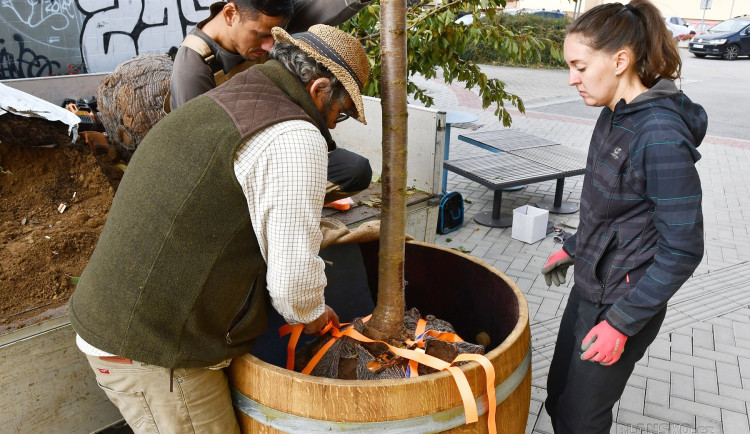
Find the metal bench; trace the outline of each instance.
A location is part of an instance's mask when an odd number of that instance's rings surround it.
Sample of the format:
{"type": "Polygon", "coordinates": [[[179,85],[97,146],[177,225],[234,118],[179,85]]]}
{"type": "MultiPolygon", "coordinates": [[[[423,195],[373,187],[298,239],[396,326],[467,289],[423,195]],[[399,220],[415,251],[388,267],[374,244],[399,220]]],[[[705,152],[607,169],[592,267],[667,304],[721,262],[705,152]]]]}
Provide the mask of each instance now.
{"type": "Polygon", "coordinates": [[[506,129],[508,130],[501,130],[477,132],[457,136],[461,140],[492,152],[507,152],[519,150],[546,146],[557,145],[555,142],[541,138],[516,130],[506,129]]]}
{"type": "Polygon", "coordinates": [[[557,179],[554,200],[544,199],[536,204],[537,208],[548,209],[551,213],[564,214],[570,214],[578,211],[579,205],[572,202],[563,202],[562,197],[564,189],[564,182],[566,177],[580,175],[585,172],[585,168],[587,155],[583,151],[564,145],[555,145],[542,147],[521,149],[508,152],[531,161],[547,166],[552,167],[563,172],[564,176],[557,179]]]}
{"type": "Polygon", "coordinates": [[[565,177],[579,175],[585,172],[586,155],[582,151],[515,130],[501,130],[459,135],[459,139],[494,152],[490,155],[444,161],[444,168],[485,186],[494,192],[492,212],[481,212],[473,217],[476,222],[486,226],[503,228],[512,226],[512,214],[501,214],[502,189],[555,179],[557,182],[554,199],[539,202],[537,206],[555,213],[572,213],[578,211],[578,205],[574,203],[564,203],[562,199],[565,177]]]}

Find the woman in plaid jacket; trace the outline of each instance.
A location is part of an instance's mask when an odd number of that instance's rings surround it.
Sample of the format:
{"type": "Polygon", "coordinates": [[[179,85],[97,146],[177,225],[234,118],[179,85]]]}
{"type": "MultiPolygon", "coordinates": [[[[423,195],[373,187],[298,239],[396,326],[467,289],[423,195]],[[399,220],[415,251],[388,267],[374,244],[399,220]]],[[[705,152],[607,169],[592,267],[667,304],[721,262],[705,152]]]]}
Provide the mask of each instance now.
{"type": "Polygon", "coordinates": [[[569,84],[576,87],[587,105],[603,107],[591,140],[581,199],[580,223],[576,234],[567,239],[561,250],[550,256],[542,271],[548,284],[563,284],[568,266],[574,265],[574,284],[562,319],[548,378],[548,397],[545,403],[556,433],[608,433],[612,423],[612,407],[621,395],[633,368],[656,336],[665,316],[667,302],[700,264],[703,254],[702,190],[695,164],[700,158],[697,148],[705,135],[708,120],[704,109],[678,90],[673,81],[680,77],[681,59],[657,8],[647,0],[635,0],[628,4],[612,3],[595,7],[573,22],[563,48],[570,69],[569,84]]]}

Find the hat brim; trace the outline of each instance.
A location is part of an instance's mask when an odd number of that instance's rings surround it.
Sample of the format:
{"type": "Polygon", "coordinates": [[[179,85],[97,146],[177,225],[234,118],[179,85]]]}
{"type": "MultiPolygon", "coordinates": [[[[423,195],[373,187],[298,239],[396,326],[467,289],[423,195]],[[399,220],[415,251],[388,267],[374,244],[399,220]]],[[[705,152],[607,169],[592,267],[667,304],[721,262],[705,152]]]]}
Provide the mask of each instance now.
{"type": "Polygon", "coordinates": [[[304,41],[295,39],[283,29],[279,27],[273,27],[272,32],[273,36],[276,41],[295,45],[317,61],[323,64],[342,84],[352,99],[357,110],[357,120],[366,125],[363,102],[361,92],[356,82],[350,73],[333,61],[324,56],[304,41]]]}

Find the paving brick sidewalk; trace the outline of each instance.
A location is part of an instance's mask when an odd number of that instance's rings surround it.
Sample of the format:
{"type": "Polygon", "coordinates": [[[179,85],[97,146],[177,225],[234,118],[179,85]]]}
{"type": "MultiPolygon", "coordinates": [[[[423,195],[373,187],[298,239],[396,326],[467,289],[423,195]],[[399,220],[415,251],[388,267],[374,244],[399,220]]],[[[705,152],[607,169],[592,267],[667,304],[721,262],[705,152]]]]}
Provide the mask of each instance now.
{"type": "MultiPolygon", "coordinates": [[[[705,222],[706,254],[696,273],[671,301],[666,320],[657,339],[637,366],[615,411],[614,433],[750,433],[748,410],[750,399],[750,292],[745,287],[750,278],[750,253],[748,231],[750,224],[750,201],[746,201],[750,179],[750,141],[708,136],[699,150],[703,156],[697,166],[701,176],[704,193],[703,209],[705,222]]],[[[508,275],[525,294],[530,310],[533,356],[532,398],[527,433],[552,433],[550,421],[542,407],[546,394],[546,378],[559,322],[571,286],[547,288],[539,272],[548,255],[560,247],[550,236],[536,244],[525,244],[510,237],[510,229],[489,228],[475,223],[471,217],[478,212],[492,210],[492,191],[450,172],[447,189],[461,192],[465,200],[465,225],[459,230],[437,238],[437,244],[466,250],[508,275]]],[[[527,108],[526,116],[514,111],[512,128],[585,150],[594,127],[591,117],[573,117],[555,113],[554,105],[578,100],[577,91],[567,86],[567,71],[488,67],[484,72],[507,83],[506,90],[522,96],[527,108]]],[[[478,132],[503,128],[495,117],[493,106],[483,111],[477,97],[471,91],[436,80],[416,80],[433,97],[438,108],[457,109],[476,113],[479,118],[472,127],[478,132]]],[[[503,212],[510,212],[516,207],[554,197],[555,181],[528,185],[524,190],[503,193],[503,212]]],[[[458,140],[457,136],[472,130],[453,127],[450,144],[451,156],[474,156],[489,152],[458,140]]],[[[564,201],[579,202],[582,176],[565,179],[564,201]]],[[[556,225],[577,226],[579,216],[550,214],[556,225]]]]}

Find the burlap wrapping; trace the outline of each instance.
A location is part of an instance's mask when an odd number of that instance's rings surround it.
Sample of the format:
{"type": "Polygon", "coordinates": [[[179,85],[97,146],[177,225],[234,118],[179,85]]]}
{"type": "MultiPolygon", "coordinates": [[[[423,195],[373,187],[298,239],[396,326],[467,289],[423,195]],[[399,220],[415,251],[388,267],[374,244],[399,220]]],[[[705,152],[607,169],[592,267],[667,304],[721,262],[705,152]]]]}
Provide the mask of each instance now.
{"type": "Polygon", "coordinates": [[[166,55],[143,54],[135,57],[117,66],[114,71],[103,80],[98,89],[98,100],[99,116],[111,142],[125,158],[129,158],[150,129],[165,115],[163,104],[169,89],[173,61],[166,55]]]}
{"type": "MultiPolygon", "coordinates": [[[[358,341],[348,337],[344,337],[337,340],[325,354],[312,371],[311,375],[329,378],[340,378],[340,367],[347,363],[356,363],[356,379],[363,380],[388,379],[404,378],[406,371],[406,360],[377,374],[372,373],[367,367],[368,363],[375,359],[358,341]]],[[[467,353],[484,354],[484,346],[467,342],[451,343],[439,340],[427,334],[424,339],[427,354],[434,355],[447,361],[452,361],[458,354],[467,353]]],[[[295,370],[300,371],[320,348],[330,339],[330,335],[326,335],[298,351],[295,362],[295,370]]],[[[426,330],[435,330],[441,332],[456,333],[451,324],[447,322],[428,315],[425,319],[427,320],[426,330]]],[[[404,324],[409,333],[413,336],[418,321],[421,317],[419,312],[415,307],[405,313],[404,324]]],[[[357,331],[362,332],[365,327],[360,318],[351,324],[357,331]]],[[[434,369],[421,365],[418,370],[420,375],[432,373],[434,369]]]]}
{"type": "Polygon", "coordinates": [[[353,229],[350,229],[340,221],[329,218],[321,218],[320,228],[323,234],[323,240],[321,244],[321,249],[333,244],[363,243],[378,240],[380,231],[380,220],[368,221],[353,229]]]}

